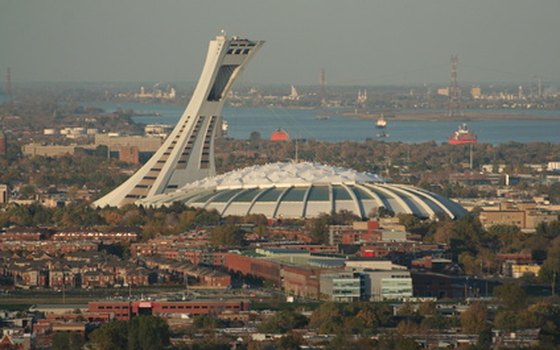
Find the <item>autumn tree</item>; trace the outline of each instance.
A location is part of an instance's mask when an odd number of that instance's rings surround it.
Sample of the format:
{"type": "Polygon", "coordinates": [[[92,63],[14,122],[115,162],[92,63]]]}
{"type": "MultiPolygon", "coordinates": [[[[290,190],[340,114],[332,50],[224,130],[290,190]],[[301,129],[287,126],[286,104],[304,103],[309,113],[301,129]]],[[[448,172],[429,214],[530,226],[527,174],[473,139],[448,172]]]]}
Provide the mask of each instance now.
{"type": "Polygon", "coordinates": [[[505,284],[494,289],[494,295],[497,301],[501,308],[512,311],[522,310],[527,304],[527,295],[523,289],[519,285],[515,284],[505,284]]]}
{"type": "Polygon", "coordinates": [[[241,246],[243,242],[244,234],[243,230],[239,226],[230,224],[228,225],[222,225],[214,227],[210,230],[210,239],[212,243],[216,245],[229,246],[241,246]]]}
{"type": "Polygon", "coordinates": [[[469,308],[461,314],[460,319],[461,328],[464,333],[469,334],[479,334],[485,329],[486,325],[487,315],[487,311],[486,306],[480,303],[474,303],[469,306],[469,308]]]}
{"type": "Polygon", "coordinates": [[[258,331],[265,333],[279,333],[283,334],[291,330],[301,328],[308,324],[308,319],[304,316],[299,313],[289,310],[281,311],[265,320],[258,326],[258,331]]]}

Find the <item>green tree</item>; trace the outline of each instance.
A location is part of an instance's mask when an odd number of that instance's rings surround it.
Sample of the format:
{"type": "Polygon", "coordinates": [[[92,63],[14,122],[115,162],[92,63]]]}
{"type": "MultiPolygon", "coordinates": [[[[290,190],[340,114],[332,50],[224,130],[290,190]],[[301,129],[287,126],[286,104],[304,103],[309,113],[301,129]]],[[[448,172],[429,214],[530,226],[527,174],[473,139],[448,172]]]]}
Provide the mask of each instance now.
{"type": "Polygon", "coordinates": [[[258,326],[258,331],[265,333],[279,333],[283,334],[291,330],[301,328],[307,325],[308,319],[304,316],[294,311],[289,310],[281,311],[265,320],[258,326]]]}
{"type": "Polygon", "coordinates": [[[496,298],[498,303],[503,309],[511,311],[517,311],[522,309],[526,307],[527,303],[527,295],[523,289],[516,284],[505,284],[495,288],[494,291],[494,295],[496,298]]]}
{"type": "Polygon", "coordinates": [[[91,333],[90,338],[93,345],[96,350],[122,350],[128,348],[128,324],[124,321],[112,321],[102,325],[102,326],[91,333]]]}
{"type": "Polygon", "coordinates": [[[53,336],[52,350],[81,350],[85,342],[83,338],[80,334],[73,332],[58,332],[53,336]]]}
{"type": "Polygon", "coordinates": [[[560,271],[560,237],[556,237],[550,244],[550,246],[547,252],[547,257],[543,265],[539,274],[539,277],[542,281],[550,283],[551,285],[552,294],[555,295],[557,287],[558,279],[560,271]]]}
{"type": "Polygon", "coordinates": [[[112,321],[105,324],[93,332],[90,337],[93,347],[97,350],[122,350],[126,349],[133,350],[159,350],[169,345],[169,328],[166,322],[161,318],[153,316],[138,316],[128,321],[112,321]]]}
{"type": "Polygon", "coordinates": [[[195,316],[195,317],[193,321],[193,328],[197,330],[209,331],[213,331],[221,326],[221,324],[218,318],[213,315],[207,314],[203,314],[205,315],[201,315],[195,316]]]}
{"type": "Polygon", "coordinates": [[[475,255],[488,237],[478,219],[469,213],[453,223],[451,230],[450,243],[451,248],[455,256],[465,252],[468,252],[475,255]]]}
{"type": "Polygon", "coordinates": [[[494,327],[503,330],[510,331],[514,331],[520,328],[519,325],[519,312],[507,309],[501,309],[497,311],[494,321],[494,327]]]}
{"type": "Polygon", "coordinates": [[[239,226],[229,224],[231,225],[225,225],[217,226],[211,229],[210,230],[210,239],[213,244],[227,246],[241,246],[243,242],[244,234],[243,230],[239,226]]]}
{"type": "Polygon", "coordinates": [[[560,236],[560,221],[556,220],[549,222],[542,222],[537,225],[536,230],[536,234],[544,237],[548,239],[553,239],[559,236],[560,236]]]}
{"type": "Polygon", "coordinates": [[[290,332],[289,333],[277,340],[274,345],[279,350],[299,350],[301,345],[303,344],[303,340],[301,336],[290,332]]]}
{"type": "Polygon", "coordinates": [[[309,234],[314,243],[328,244],[329,240],[329,231],[328,227],[330,224],[330,217],[325,214],[321,214],[319,217],[309,220],[307,225],[309,234]]]}
{"type": "Polygon", "coordinates": [[[130,320],[128,326],[128,350],[160,350],[169,344],[169,327],[163,319],[153,316],[137,316],[130,320]]]}
{"type": "Polygon", "coordinates": [[[420,350],[421,346],[412,339],[396,334],[392,333],[391,334],[383,335],[379,337],[378,343],[375,349],[380,350],[420,350]]]}

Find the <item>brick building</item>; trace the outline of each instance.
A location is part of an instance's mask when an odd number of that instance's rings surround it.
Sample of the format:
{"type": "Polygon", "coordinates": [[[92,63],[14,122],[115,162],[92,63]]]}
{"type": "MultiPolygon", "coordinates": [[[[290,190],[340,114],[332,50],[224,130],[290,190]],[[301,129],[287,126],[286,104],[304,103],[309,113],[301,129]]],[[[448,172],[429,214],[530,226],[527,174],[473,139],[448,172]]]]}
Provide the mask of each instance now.
{"type": "Polygon", "coordinates": [[[242,300],[235,301],[231,300],[225,301],[198,300],[196,301],[135,301],[131,302],[125,301],[105,301],[91,302],[87,305],[89,313],[111,314],[112,318],[120,320],[128,320],[132,317],[138,315],[152,315],[164,317],[183,314],[187,315],[218,314],[226,311],[231,312],[249,311],[249,302],[242,300]]]}
{"type": "Polygon", "coordinates": [[[139,164],[140,162],[140,155],[139,148],[136,146],[121,146],[119,149],[119,160],[127,163],[134,164],[139,164]]]}
{"type": "Polygon", "coordinates": [[[277,286],[281,286],[281,264],[276,262],[248,256],[241,255],[233,253],[224,253],[224,266],[227,270],[249,276],[253,276],[273,282],[277,286]]]}

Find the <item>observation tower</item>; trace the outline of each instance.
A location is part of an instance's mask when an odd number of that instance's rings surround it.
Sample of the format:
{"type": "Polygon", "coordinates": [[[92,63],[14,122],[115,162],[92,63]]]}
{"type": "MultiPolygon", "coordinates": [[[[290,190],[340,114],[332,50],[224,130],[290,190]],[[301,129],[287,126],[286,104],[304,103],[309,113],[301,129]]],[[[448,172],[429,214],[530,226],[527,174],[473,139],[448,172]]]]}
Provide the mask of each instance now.
{"type": "Polygon", "coordinates": [[[108,194],[94,202],[94,206],[100,207],[111,206],[122,206],[146,198],[176,190],[188,183],[216,175],[214,156],[214,139],[218,128],[225,99],[229,90],[246,65],[264,43],[264,41],[252,41],[222,34],[210,41],[203,70],[188,106],[174,129],[162,145],[147,163],[126,181],[108,194]]]}

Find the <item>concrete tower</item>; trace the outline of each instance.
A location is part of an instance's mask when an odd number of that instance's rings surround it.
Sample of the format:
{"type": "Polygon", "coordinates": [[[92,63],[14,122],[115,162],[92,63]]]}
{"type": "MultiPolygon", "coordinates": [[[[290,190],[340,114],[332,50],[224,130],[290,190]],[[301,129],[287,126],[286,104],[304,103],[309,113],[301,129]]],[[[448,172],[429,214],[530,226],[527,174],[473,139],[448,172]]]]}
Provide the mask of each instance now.
{"type": "Polygon", "coordinates": [[[160,148],[145,165],[126,181],[114,190],[94,203],[97,207],[112,206],[121,206],[142,199],[177,189],[188,183],[215,175],[214,146],[214,140],[217,128],[221,125],[220,121],[225,98],[232,85],[243,69],[259,48],[263,45],[264,41],[251,41],[235,37],[229,38],[223,34],[210,41],[206,60],[200,78],[189,103],[179,122],[160,148]]]}

